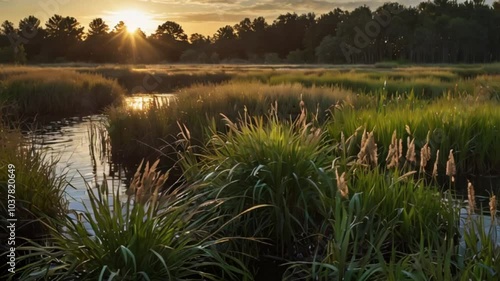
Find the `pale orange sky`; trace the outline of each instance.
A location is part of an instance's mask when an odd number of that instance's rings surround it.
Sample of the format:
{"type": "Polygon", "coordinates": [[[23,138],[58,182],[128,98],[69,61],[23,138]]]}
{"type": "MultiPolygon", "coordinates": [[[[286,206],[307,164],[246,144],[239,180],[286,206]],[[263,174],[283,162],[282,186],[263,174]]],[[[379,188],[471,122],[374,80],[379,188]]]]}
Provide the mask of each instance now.
{"type": "MultiPolygon", "coordinates": [[[[112,29],[122,14],[120,11],[139,11],[137,15],[141,15],[140,26],[148,35],[154,31],[158,25],[166,21],[174,21],[180,24],[188,35],[196,32],[206,35],[213,35],[217,29],[225,25],[234,25],[246,17],[253,18],[263,15],[270,24],[280,14],[291,12],[301,13],[312,12],[319,16],[338,7],[349,10],[365,4],[373,8],[382,5],[386,0],[367,1],[363,0],[240,0],[185,0],[181,1],[169,0],[63,0],[0,0],[0,21],[8,20],[14,22],[16,27],[20,19],[30,15],[35,15],[41,20],[43,27],[50,16],[57,14],[76,17],[87,31],[90,20],[99,17],[103,18],[112,29]]],[[[414,6],[423,1],[415,0],[397,1],[408,6],[414,6]]],[[[132,21],[130,12],[122,20],[126,23],[132,21]]],[[[490,5],[494,0],[487,0],[490,5]]]]}

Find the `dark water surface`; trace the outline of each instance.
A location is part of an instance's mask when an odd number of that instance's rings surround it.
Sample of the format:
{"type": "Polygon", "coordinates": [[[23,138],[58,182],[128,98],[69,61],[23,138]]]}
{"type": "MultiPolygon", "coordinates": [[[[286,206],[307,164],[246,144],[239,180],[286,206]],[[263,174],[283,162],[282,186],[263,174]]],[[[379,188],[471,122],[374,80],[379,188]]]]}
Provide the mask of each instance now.
{"type": "Polygon", "coordinates": [[[59,176],[65,174],[68,184],[66,188],[67,198],[69,202],[69,209],[79,211],[85,210],[84,205],[89,203],[89,197],[87,186],[89,186],[95,190],[97,186],[102,185],[104,179],[106,178],[108,186],[125,190],[125,177],[123,171],[120,166],[111,163],[109,155],[106,153],[107,149],[105,141],[107,136],[105,133],[102,122],[106,122],[106,116],[100,115],[93,115],[93,116],[69,118],[58,121],[54,121],[47,124],[38,129],[29,137],[33,137],[38,148],[46,152],[48,158],[58,160],[56,167],[56,172],[59,176]]]}

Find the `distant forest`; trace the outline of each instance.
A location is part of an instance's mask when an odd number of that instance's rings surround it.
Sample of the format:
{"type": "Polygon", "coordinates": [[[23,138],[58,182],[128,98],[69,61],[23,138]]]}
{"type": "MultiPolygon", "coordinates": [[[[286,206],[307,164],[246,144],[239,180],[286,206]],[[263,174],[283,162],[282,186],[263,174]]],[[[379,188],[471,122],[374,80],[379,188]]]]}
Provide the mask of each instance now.
{"type": "Polygon", "coordinates": [[[196,34],[187,35],[177,22],[167,21],[158,27],[155,33],[148,36],[139,29],[131,33],[122,22],[112,28],[106,22],[99,18],[94,19],[86,29],[74,17],[54,15],[43,25],[34,15],[21,19],[17,26],[13,22],[3,21],[0,30],[0,62],[27,63],[70,62],[121,63],[150,63],[173,62],[212,63],[226,62],[273,63],[304,63],[367,64],[390,61],[417,63],[480,63],[500,61],[500,0],[490,6],[479,0],[461,2],[444,0],[420,3],[417,7],[407,7],[397,3],[387,3],[373,11],[365,5],[350,11],[337,8],[328,13],[317,16],[313,13],[303,14],[289,13],[281,15],[270,24],[262,16],[252,19],[246,18],[233,26],[228,25],[220,28],[212,37],[196,34]]]}

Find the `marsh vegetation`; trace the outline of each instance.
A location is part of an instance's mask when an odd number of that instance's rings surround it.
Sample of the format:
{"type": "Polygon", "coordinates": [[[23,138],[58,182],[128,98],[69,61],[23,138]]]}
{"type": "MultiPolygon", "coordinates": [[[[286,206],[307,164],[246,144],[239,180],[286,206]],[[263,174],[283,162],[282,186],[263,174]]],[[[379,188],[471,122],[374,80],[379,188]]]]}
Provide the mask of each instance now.
{"type": "MultiPolygon", "coordinates": [[[[166,67],[158,66],[118,67],[110,66],[68,65],[64,70],[21,67],[0,71],[0,98],[27,115],[37,111],[38,99],[28,97],[39,93],[69,105],[67,90],[77,109],[92,103],[84,113],[103,111],[109,118],[103,124],[108,132],[112,161],[124,164],[129,173],[129,185],[126,192],[105,182],[97,188],[88,186],[90,205],[78,217],[65,215],[63,179],[53,175],[41,152],[23,162],[28,146],[19,145],[20,132],[8,124],[13,115],[3,115],[5,135],[0,140],[0,145],[15,147],[2,153],[2,166],[15,160],[20,172],[32,178],[29,185],[19,184],[19,192],[29,194],[36,185],[52,196],[53,203],[26,198],[37,211],[33,212],[47,233],[48,237],[23,237],[21,264],[15,277],[24,280],[56,279],[121,280],[467,280],[496,280],[500,271],[499,241],[496,214],[500,157],[500,79],[497,65],[411,67],[295,68],[247,66],[222,66],[212,69],[193,66],[166,67]],[[140,85],[148,92],[170,94],[168,102],[153,97],[142,109],[129,107],[120,100],[140,85]],[[65,72],[58,84],[38,73],[65,72]],[[150,78],[146,86],[122,81],[143,81],[150,78]],[[34,172],[21,172],[23,166],[34,172]],[[486,178],[495,179],[483,186],[486,178]]],[[[3,191],[6,175],[0,173],[3,191]]],[[[2,112],[13,112],[7,106],[2,112]]]]}

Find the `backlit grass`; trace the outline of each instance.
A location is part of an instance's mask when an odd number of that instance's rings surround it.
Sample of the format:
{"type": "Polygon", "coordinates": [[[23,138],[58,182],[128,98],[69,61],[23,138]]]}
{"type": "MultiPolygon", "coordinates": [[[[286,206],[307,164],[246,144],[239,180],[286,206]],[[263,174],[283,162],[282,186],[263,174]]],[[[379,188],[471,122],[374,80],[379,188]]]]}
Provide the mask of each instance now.
{"type": "Polygon", "coordinates": [[[112,108],[108,111],[109,117],[109,122],[108,126],[113,150],[113,157],[118,160],[137,163],[142,157],[154,158],[161,154],[173,158],[169,165],[176,161],[177,146],[175,142],[177,135],[181,132],[180,128],[185,125],[189,128],[191,141],[197,144],[205,143],[207,133],[212,126],[215,130],[225,131],[225,125],[222,121],[221,113],[231,120],[235,120],[248,114],[259,116],[265,115],[269,113],[271,106],[275,106],[276,115],[282,120],[292,120],[301,114],[301,99],[307,114],[316,114],[318,121],[327,119],[329,108],[340,102],[357,104],[362,102],[362,98],[357,98],[352,92],[334,88],[306,88],[300,85],[279,85],[271,86],[255,82],[249,83],[241,82],[222,85],[196,86],[181,91],[168,103],[154,102],[144,110],[136,110],[125,107],[112,108]]]}
{"type": "Polygon", "coordinates": [[[454,98],[443,98],[430,102],[424,102],[416,100],[394,99],[388,101],[376,108],[357,110],[346,107],[335,109],[332,122],[327,125],[330,131],[338,140],[341,132],[349,135],[354,133],[360,126],[374,131],[375,137],[384,155],[387,151],[394,131],[403,141],[406,146],[408,138],[415,139],[416,148],[421,148],[428,140],[434,160],[437,150],[441,151],[439,167],[444,167],[450,150],[453,149],[457,164],[459,174],[499,174],[500,148],[497,144],[500,133],[500,104],[493,100],[485,100],[481,97],[461,96],[454,98]]]}
{"type": "Polygon", "coordinates": [[[124,90],[114,81],[92,74],[84,74],[58,69],[33,69],[24,67],[19,69],[13,67],[10,71],[4,70],[0,80],[0,102],[10,106],[14,114],[25,117],[44,116],[59,117],[98,113],[108,106],[115,104],[119,104],[124,94],[124,90]]]}
{"type": "MultiPolygon", "coordinates": [[[[108,129],[115,160],[139,163],[140,159],[162,157],[159,163],[138,169],[125,196],[104,184],[99,190],[89,190],[91,201],[88,212],[56,220],[50,227],[53,237],[45,244],[33,241],[21,259],[35,261],[18,269],[26,280],[47,278],[101,280],[109,279],[232,280],[496,280],[500,271],[499,246],[497,242],[496,197],[490,196],[490,216],[485,216],[475,200],[472,183],[468,189],[468,207],[455,196],[456,178],[499,174],[500,154],[498,143],[500,116],[496,66],[483,66],[461,66],[389,68],[375,71],[367,66],[352,71],[342,68],[273,70],[269,67],[261,71],[247,67],[238,75],[238,68],[219,67],[238,81],[224,84],[196,85],[180,90],[169,101],[156,99],[142,111],[120,106],[109,109],[108,129]],[[160,169],[166,170],[172,167],[169,171],[173,184],[160,169]]],[[[191,66],[181,66],[183,74],[199,71],[191,66]]]]}

